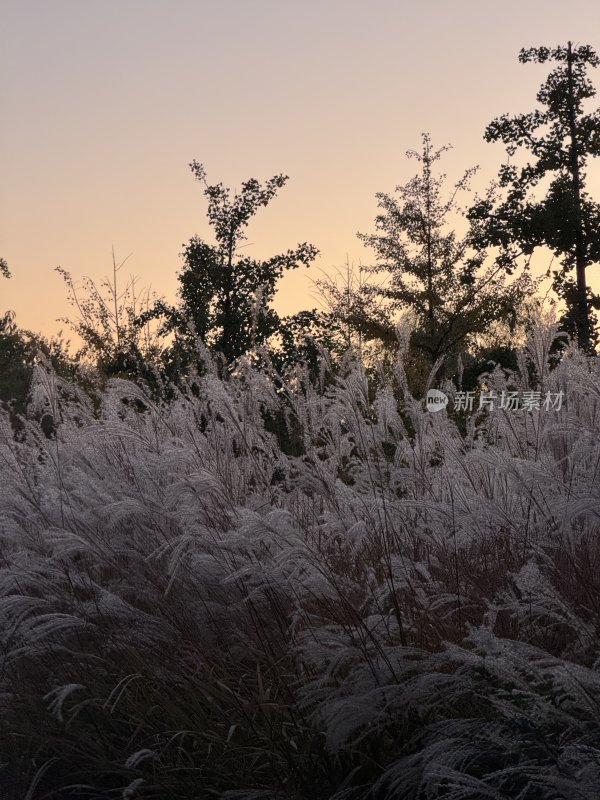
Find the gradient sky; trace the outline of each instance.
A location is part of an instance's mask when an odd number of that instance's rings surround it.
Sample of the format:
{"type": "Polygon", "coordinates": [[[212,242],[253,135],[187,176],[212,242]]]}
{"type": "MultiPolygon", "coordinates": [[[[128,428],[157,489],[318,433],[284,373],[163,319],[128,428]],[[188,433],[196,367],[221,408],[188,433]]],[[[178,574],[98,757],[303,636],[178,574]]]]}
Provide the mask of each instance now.
{"type": "MultiPolygon", "coordinates": [[[[3,121],[1,134],[0,255],[7,259],[13,278],[0,284],[0,310],[14,309],[19,325],[49,335],[64,327],[55,320],[70,313],[65,286],[53,267],[62,266],[77,280],[86,275],[99,280],[110,271],[112,245],[119,260],[131,253],[126,269],[169,300],[174,300],[182,246],[194,234],[209,238],[202,188],[187,166],[193,158],[204,163],[210,184],[221,181],[234,188],[251,176],[262,180],[283,171],[291,180],[250,225],[248,255],[267,256],[309,240],[322,251],[314,267],[289,273],[281,282],[275,308],[285,314],[317,305],[310,280],[349,261],[368,263],[370,258],[355,233],[373,231],[377,191],[389,192],[414,175],[416,163],[405,159],[405,150],[419,147],[421,131],[430,131],[434,145],[454,144],[443,163],[449,178],[457,178],[467,166],[482,165],[474,187],[485,188],[505,156],[502,145],[486,144],[481,137],[487,124],[499,114],[533,110],[537,88],[548,72],[547,66],[518,64],[520,47],[564,44],[568,39],[600,49],[600,3],[596,0],[507,0],[495,3],[478,0],[432,0],[425,4],[395,0],[0,0],[0,100],[3,121]]],[[[600,199],[600,171],[595,166],[589,188],[600,199]]],[[[590,284],[599,292],[600,277],[590,274],[590,284]]],[[[600,89],[600,69],[592,78],[600,89]]]]}

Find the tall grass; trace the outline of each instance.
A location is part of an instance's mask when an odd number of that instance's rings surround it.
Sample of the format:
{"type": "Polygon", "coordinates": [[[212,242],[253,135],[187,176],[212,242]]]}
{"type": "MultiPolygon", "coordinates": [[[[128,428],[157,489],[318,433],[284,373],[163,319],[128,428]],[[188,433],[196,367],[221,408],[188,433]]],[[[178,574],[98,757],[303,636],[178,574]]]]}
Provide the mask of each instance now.
{"type": "Polygon", "coordinates": [[[548,369],[548,352],[555,330],[539,326],[520,355],[520,372],[508,375],[498,368],[486,378],[489,389],[564,391],[562,410],[428,413],[408,392],[400,358],[395,375],[373,390],[359,361],[349,360],[333,388],[319,392],[300,374],[283,381],[283,390],[245,361],[226,382],[210,369],[200,382],[200,395],[181,394],[168,405],[156,405],[142,389],[126,381],[110,380],[98,408],[39,364],[29,417],[16,436],[6,413],[0,422],[0,795],[7,800],[81,798],[249,798],[326,800],[514,798],[547,800],[600,798],[600,366],[570,347],[555,370],[548,369]],[[286,455],[264,425],[264,411],[283,408],[294,417],[301,455],[286,455]],[[36,420],[52,415],[51,436],[36,420]]]}

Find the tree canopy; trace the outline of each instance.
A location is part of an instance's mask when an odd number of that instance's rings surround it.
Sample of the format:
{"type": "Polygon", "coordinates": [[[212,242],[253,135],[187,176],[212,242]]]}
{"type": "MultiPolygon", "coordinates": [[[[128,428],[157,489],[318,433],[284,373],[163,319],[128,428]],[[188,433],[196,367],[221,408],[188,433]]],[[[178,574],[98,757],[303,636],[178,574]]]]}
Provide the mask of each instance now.
{"type": "Polygon", "coordinates": [[[533,290],[534,285],[526,269],[518,279],[507,284],[506,270],[502,265],[488,262],[488,250],[481,241],[477,225],[469,224],[464,235],[458,235],[454,226],[462,219],[457,197],[467,190],[475,168],[469,170],[446,192],[446,176],[435,174],[435,167],[448,147],[433,149],[429,134],[423,134],[421,151],[408,151],[406,156],[419,162],[420,171],[405,184],[396,187],[395,195],[380,193],[376,195],[380,212],[375,219],[376,233],[358,235],[362,241],[375,252],[376,263],[362,268],[368,275],[383,277],[377,282],[363,285],[346,312],[348,318],[365,337],[394,342],[398,312],[412,310],[417,321],[411,342],[430,365],[468,345],[476,334],[485,332],[493,321],[513,319],[520,301],[533,290]]]}
{"type": "Polygon", "coordinates": [[[230,363],[253,347],[263,344],[280,328],[281,320],[270,304],[275,294],[277,281],[285,271],[310,264],[318,254],[317,248],[305,242],[292,249],[264,260],[241,255],[239,251],[251,219],[261,207],[267,206],[289,179],[280,173],[262,184],[254,178],[242,183],[241,190],[232,197],[230,190],[221,183],[208,185],[203,165],[194,160],[190,165],[194,175],[204,186],[204,195],[208,201],[207,217],[214,234],[215,243],[211,244],[196,236],[192,237],[182,253],[184,266],[179,275],[179,307],[169,306],[163,302],[156,304],[151,314],[164,318],[164,333],[175,332],[176,342],[173,352],[186,359],[195,349],[194,342],[196,336],[214,351],[221,353],[226,363],[230,363]]]}
{"type": "Polygon", "coordinates": [[[541,107],[531,112],[512,116],[505,114],[492,121],[484,133],[488,142],[502,141],[506,146],[508,161],[500,167],[497,185],[492,187],[486,198],[476,203],[470,213],[471,218],[484,223],[488,242],[501,248],[501,259],[510,263],[519,252],[530,254],[539,246],[546,246],[560,259],[561,267],[553,272],[555,290],[568,306],[562,321],[564,329],[576,336],[584,349],[591,350],[598,339],[592,309],[600,309],[600,297],[591,292],[586,275],[589,266],[600,261],[600,205],[591,198],[587,190],[587,167],[589,159],[600,155],[600,109],[586,111],[585,103],[596,95],[596,90],[588,77],[588,69],[597,67],[600,61],[594,50],[588,44],[574,48],[570,41],[567,46],[521,49],[519,56],[520,63],[558,63],[541,86],[536,98],[541,107]],[[533,191],[547,177],[549,184],[541,197],[533,191]],[[512,160],[518,154],[528,154],[533,158],[520,163],[512,160]]]}

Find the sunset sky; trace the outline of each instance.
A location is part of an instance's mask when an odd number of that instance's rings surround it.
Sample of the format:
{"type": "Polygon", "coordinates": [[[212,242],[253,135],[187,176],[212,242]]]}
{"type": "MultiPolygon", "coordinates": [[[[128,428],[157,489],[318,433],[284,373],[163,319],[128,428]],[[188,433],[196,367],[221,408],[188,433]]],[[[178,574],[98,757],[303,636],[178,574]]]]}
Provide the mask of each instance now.
{"type": "MultiPolygon", "coordinates": [[[[275,308],[285,314],[317,305],[310,279],[350,261],[368,263],[372,258],[355,233],[373,231],[377,191],[389,192],[413,176],[417,163],[406,160],[405,150],[419,147],[421,131],[429,131],[435,145],[454,144],[442,165],[453,180],[471,165],[482,165],[473,187],[484,189],[504,158],[504,148],[483,142],[485,125],[500,114],[531,111],[548,66],[518,64],[520,47],[565,44],[568,39],[600,49],[600,3],[596,0],[429,1],[379,0],[0,0],[1,180],[0,255],[8,261],[13,277],[0,283],[0,312],[13,308],[20,326],[51,335],[63,327],[56,318],[70,314],[65,285],[53,268],[60,265],[79,280],[86,275],[99,280],[111,269],[111,247],[134,275],[172,302],[175,296],[182,246],[195,234],[209,238],[203,191],[187,166],[193,158],[204,163],[210,184],[222,181],[233,189],[250,176],[263,180],[283,171],[291,178],[275,200],[252,222],[246,254],[266,257],[309,240],[322,251],[313,268],[288,274],[281,282],[275,308]]],[[[600,170],[595,166],[589,189],[600,200],[600,170]]],[[[590,284],[600,292],[600,277],[590,269],[590,284]]],[[[600,90],[599,69],[591,76],[600,90]]]]}

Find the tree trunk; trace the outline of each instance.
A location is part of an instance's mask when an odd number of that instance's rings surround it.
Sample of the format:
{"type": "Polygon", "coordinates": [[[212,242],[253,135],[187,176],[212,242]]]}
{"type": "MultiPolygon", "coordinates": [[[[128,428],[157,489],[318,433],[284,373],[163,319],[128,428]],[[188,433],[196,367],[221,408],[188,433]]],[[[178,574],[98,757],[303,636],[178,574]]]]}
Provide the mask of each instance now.
{"type": "Polygon", "coordinates": [[[577,306],[576,322],[579,344],[582,349],[589,350],[591,345],[591,329],[587,299],[586,271],[587,261],[586,246],[582,222],[581,201],[581,181],[579,165],[579,152],[575,108],[572,49],[572,43],[568,42],[567,76],[568,80],[568,103],[569,127],[571,143],[570,148],[570,161],[575,221],[575,251],[577,294],[576,300],[577,306]]]}

